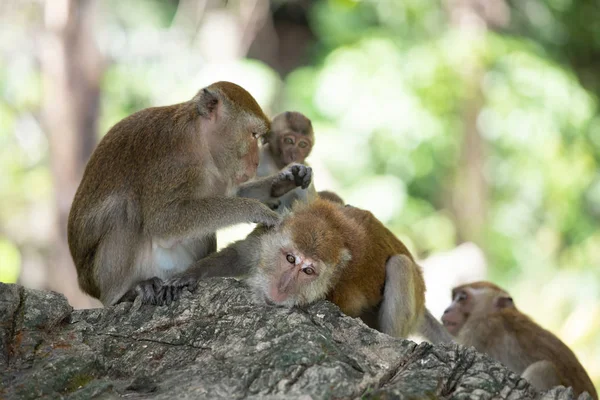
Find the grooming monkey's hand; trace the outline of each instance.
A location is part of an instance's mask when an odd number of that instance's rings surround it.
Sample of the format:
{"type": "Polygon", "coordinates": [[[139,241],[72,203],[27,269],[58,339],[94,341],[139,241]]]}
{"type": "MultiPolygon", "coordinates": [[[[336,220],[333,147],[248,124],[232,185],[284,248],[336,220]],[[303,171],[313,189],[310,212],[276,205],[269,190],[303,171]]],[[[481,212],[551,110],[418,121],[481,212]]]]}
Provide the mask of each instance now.
{"type": "MultiPolygon", "coordinates": [[[[263,206],[260,213],[254,217],[252,222],[258,224],[262,224],[268,227],[273,227],[279,225],[282,219],[280,215],[269,209],[265,209],[263,206]]],[[[271,205],[266,205],[269,207],[271,205]]]]}
{"type": "Polygon", "coordinates": [[[302,164],[290,164],[287,168],[280,173],[280,179],[283,180],[293,181],[296,186],[300,186],[304,189],[308,188],[311,182],[312,178],[312,168],[302,164]]]}

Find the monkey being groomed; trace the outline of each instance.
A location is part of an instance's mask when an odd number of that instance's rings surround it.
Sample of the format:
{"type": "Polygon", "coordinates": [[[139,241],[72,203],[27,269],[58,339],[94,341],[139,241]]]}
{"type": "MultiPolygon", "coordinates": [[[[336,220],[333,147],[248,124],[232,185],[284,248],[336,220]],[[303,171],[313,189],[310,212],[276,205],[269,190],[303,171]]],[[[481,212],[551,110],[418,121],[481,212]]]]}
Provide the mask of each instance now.
{"type": "Polygon", "coordinates": [[[253,181],[258,165],[258,140],[269,131],[270,122],[256,101],[246,90],[230,82],[217,82],[201,90],[189,101],[169,106],[148,108],[135,113],[117,123],[102,139],[89,160],[72,205],[68,222],[68,238],[70,251],[77,269],[79,286],[86,292],[108,306],[141,295],[143,299],[154,299],[163,279],[169,278],[185,270],[195,262],[216,251],[216,230],[239,223],[259,223],[269,226],[277,224],[281,217],[256,199],[244,198],[247,192],[266,203],[299,186],[307,188],[311,181],[311,169],[303,165],[293,164],[271,176],[253,181]]]}
{"type": "Polygon", "coordinates": [[[442,318],[443,323],[450,333],[456,337],[458,343],[469,346],[494,358],[516,373],[521,375],[539,390],[546,390],[559,385],[573,388],[577,395],[586,390],[594,399],[598,399],[596,391],[587,373],[574,354],[560,339],[550,332],[544,329],[518,310],[509,294],[498,286],[488,282],[475,282],[457,287],[452,290],[452,304],[446,309],[442,318]]]}
{"type": "Polygon", "coordinates": [[[152,303],[162,304],[177,300],[183,287],[194,288],[200,278],[211,276],[237,276],[250,273],[248,282],[256,294],[256,299],[287,307],[304,305],[323,299],[331,300],[347,315],[361,318],[374,328],[396,337],[406,337],[412,333],[419,333],[431,342],[451,342],[452,338],[426,308],[424,294],[425,286],[421,271],[406,247],[378,220],[370,212],[319,198],[308,204],[296,203],[291,213],[285,216],[281,224],[271,229],[260,226],[249,236],[202,260],[180,275],[166,282],[152,303]],[[374,314],[374,321],[369,321],[374,314]]]}

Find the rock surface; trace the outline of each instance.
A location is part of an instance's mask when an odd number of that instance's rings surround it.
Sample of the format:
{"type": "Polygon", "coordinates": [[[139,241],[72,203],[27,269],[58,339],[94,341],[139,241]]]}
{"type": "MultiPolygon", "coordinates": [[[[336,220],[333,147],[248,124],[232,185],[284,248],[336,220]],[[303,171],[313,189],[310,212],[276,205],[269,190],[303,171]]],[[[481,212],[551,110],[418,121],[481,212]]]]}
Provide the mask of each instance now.
{"type": "MultiPolygon", "coordinates": [[[[137,303],[124,303],[110,308],[73,311],[63,296],[52,292],[29,290],[17,285],[0,284],[0,399],[60,398],[73,399],[147,398],[158,399],[188,398],[199,399],[358,399],[575,399],[572,390],[558,387],[545,394],[538,393],[525,381],[482,354],[456,345],[438,346],[393,338],[370,329],[357,320],[343,315],[336,306],[323,301],[304,309],[291,310],[251,304],[251,294],[244,284],[233,279],[214,278],[201,282],[196,293],[186,293],[180,301],[167,307],[143,306],[137,303]]],[[[579,400],[590,399],[589,395],[580,395],[579,400]]]]}

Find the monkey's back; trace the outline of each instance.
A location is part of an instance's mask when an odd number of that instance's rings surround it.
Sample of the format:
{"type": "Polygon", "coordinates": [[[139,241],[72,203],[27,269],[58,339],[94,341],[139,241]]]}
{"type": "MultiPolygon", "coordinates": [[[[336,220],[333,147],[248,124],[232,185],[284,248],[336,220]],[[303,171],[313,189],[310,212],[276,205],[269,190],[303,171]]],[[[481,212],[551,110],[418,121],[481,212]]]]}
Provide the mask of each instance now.
{"type": "MultiPolygon", "coordinates": [[[[598,399],[597,393],[586,371],[570,348],[551,332],[543,328],[526,315],[515,309],[504,309],[499,315],[507,332],[517,338],[518,344],[523,351],[520,353],[532,355],[533,360],[523,360],[525,364],[545,360],[553,362],[559,373],[562,378],[562,385],[573,387],[578,394],[587,391],[594,399],[598,399]]],[[[524,364],[523,369],[528,366],[524,364]]]]}
{"type": "MultiPolygon", "coordinates": [[[[351,309],[354,304],[367,304],[359,310],[355,309],[348,315],[357,316],[368,311],[367,308],[373,308],[378,306],[382,299],[386,276],[386,264],[393,255],[403,254],[414,260],[406,246],[369,211],[364,210],[350,206],[337,205],[342,217],[349,220],[362,232],[345,232],[350,237],[362,238],[360,242],[350,241],[348,245],[352,258],[344,271],[343,276],[335,289],[331,300],[335,303],[349,304],[351,309]],[[368,301],[360,302],[360,296],[368,301]]],[[[421,270],[414,264],[416,268],[414,275],[415,282],[413,286],[419,288],[425,288],[421,270]]],[[[418,289],[415,300],[419,309],[424,308],[424,295],[418,289]]]]}

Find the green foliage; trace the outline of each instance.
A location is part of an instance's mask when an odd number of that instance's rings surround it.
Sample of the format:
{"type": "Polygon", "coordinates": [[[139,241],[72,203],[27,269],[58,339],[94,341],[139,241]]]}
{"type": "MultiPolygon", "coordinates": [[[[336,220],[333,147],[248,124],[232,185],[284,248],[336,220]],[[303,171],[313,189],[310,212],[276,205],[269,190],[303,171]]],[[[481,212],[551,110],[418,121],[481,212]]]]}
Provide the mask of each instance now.
{"type": "Polygon", "coordinates": [[[7,283],[14,283],[16,282],[20,272],[20,254],[18,249],[10,241],[0,238],[0,282],[7,283]]]}

